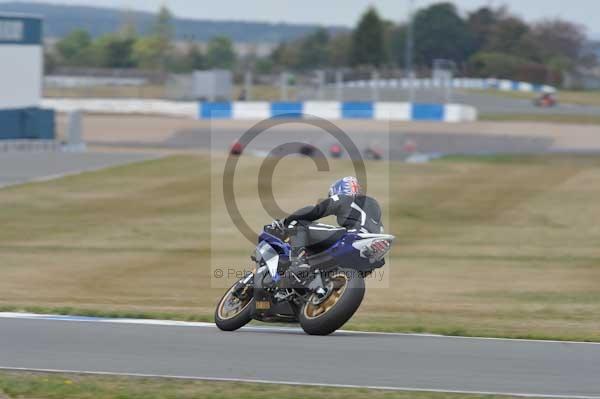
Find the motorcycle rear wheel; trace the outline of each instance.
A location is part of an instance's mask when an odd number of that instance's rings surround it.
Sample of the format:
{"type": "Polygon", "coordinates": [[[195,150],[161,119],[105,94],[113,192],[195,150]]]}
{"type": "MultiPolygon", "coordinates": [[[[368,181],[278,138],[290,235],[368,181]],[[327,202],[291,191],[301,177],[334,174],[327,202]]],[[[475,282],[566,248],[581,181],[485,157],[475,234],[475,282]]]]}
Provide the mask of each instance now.
{"type": "Polygon", "coordinates": [[[299,313],[299,318],[300,324],[304,331],[311,335],[329,335],[344,325],[354,314],[361,304],[365,291],[365,283],[363,278],[356,270],[348,269],[338,269],[327,278],[328,292],[324,299],[319,299],[317,294],[313,294],[307,302],[302,307],[299,313]]]}
{"type": "Polygon", "coordinates": [[[242,327],[252,320],[252,304],[255,298],[251,297],[241,300],[233,296],[234,290],[237,284],[236,282],[224,295],[219,302],[215,311],[215,323],[220,330],[227,331],[234,331],[242,327]]]}

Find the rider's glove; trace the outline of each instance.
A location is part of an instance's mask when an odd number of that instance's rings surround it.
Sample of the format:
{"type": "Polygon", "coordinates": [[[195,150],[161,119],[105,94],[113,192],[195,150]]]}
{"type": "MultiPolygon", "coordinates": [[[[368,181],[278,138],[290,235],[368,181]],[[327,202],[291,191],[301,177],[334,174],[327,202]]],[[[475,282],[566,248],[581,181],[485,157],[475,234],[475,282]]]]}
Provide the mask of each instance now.
{"type": "Polygon", "coordinates": [[[279,220],[280,219],[275,219],[271,224],[271,228],[281,231],[285,231],[285,227],[283,221],[279,220]]]}

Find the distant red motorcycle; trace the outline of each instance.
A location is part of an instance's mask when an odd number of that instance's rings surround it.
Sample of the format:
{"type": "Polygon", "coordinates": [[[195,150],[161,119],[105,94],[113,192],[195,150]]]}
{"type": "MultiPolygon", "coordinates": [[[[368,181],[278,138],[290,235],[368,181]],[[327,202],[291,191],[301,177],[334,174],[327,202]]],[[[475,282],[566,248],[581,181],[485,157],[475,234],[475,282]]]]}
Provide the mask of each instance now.
{"type": "Polygon", "coordinates": [[[244,148],[244,146],[237,140],[233,142],[230,148],[230,154],[233,155],[238,156],[242,155],[244,148]]]}
{"type": "Polygon", "coordinates": [[[364,157],[369,160],[379,160],[383,159],[383,151],[378,147],[374,146],[370,146],[365,149],[364,153],[364,157]]]}
{"type": "Polygon", "coordinates": [[[314,145],[310,144],[304,144],[300,147],[299,151],[299,155],[300,154],[307,157],[312,158],[314,157],[318,150],[317,149],[314,145]]]}
{"type": "Polygon", "coordinates": [[[329,151],[332,158],[341,158],[343,154],[343,152],[341,146],[338,144],[333,144],[332,146],[331,144],[329,151]]]}
{"type": "Polygon", "coordinates": [[[533,102],[535,106],[545,108],[549,108],[558,105],[558,102],[556,98],[553,94],[549,93],[545,93],[540,96],[536,98],[533,102]]]}

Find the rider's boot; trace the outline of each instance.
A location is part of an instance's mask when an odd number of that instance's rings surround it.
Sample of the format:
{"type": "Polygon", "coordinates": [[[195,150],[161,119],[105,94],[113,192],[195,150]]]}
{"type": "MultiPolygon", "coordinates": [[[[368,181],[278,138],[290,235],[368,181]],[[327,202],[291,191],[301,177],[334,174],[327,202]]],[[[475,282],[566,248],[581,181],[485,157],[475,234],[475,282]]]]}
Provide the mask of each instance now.
{"type": "Polygon", "coordinates": [[[284,289],[289,288],[302,288],[308,276],[310,269],[306,259],[307,257],[307,252],[305,248],[292,249],[291,257],[291,265],[284,273],[279,285],[279,287],[284,289]]]}

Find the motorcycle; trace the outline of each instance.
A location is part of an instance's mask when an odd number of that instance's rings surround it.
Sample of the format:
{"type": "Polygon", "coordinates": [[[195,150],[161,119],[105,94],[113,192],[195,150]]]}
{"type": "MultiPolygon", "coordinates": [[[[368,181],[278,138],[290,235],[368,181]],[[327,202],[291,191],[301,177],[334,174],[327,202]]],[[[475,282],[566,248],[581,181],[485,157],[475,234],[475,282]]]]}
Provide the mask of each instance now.
{"type": "Polygon", "coordinates": [[[379,160],[383,159],[383,154],[382,150],[375,146],[370,146],[365,149],[364,154],[365,159],[372,160],[379,160]]]}
{"type": "Polygon", "coordinates": [[[554,107],[558,105],[558,102],[555,96],[551,94],[547,93],[538,97],[533,100],[533,104],[537,107],[547,108],[554,107]]]}
{"type": "Polygon", "coordinates": [[[282,231],[270,225],[265,226],[259,237],[254,254],[251,258],[256,264],[255,269],[237,282],[229,289],[218,303],[215,313],[215,321],[218,328],[225,331],[233,331],[242,327],[252,320],[281,323],[299,323],[303,330],[310,335],[328,335],[337,330],[351,318],[359,307],[365,294],[365,277],[385,264],[384,258],[390,249],[395,237],[387,234],[367,234],[317,223],[318,243],[306,247],[309,252],[307,257],[308,271],[302,280],[302,284],[292,288],[280,288],[279,283],[290,264],[290,231],[286,229],[282,231]]]}
{"type": "Polygon", "coordinates": [[[332,144],[329,149],[330,155],[333,159],[334,158],[338,159],[342,157],[343,153],[342,149],[340,145],[336,143],[337,144],[332,144]]]}

